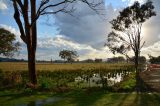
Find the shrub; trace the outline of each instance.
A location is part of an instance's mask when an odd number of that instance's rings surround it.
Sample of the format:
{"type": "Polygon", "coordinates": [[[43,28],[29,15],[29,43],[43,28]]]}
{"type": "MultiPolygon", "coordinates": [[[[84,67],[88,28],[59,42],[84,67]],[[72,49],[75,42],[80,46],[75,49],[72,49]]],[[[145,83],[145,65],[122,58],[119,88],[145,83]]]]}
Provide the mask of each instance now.
{"type": "Polygon", "coordinates": [[[133,73],[129,75],[125,78],[124,79],[122,82],[118,83],[117,84],[113,86],[113,90],[115,91],[119,91],[128,92],[133,91],[135,88],[136,82],[135,77],[135,73],[133,73]]]}
{"type": "Polygon", "coordinates": [[[33,92],[34,92],[32,88],[26,88],[26,90],[25,88],[23,92],[26,94],[33,94],[33,92]]]}
{"type": "Polygon", "coordinates": [[[54,79],[50,78],[52,77],[47,77],[43,75],[44,76],[40,76],[38,80],[39,86],[40,84],[40,89],[44,90],[43,89],[45,90],[53,88],[55,85],[54,79]]]}

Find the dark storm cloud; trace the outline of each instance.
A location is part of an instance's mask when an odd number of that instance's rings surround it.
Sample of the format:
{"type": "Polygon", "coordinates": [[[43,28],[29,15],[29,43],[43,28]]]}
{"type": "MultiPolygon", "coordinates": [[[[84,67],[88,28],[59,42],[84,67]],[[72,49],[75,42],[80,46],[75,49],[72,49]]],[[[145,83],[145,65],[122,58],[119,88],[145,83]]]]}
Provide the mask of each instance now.
{"type": "MultiPolygon", "coordinates": [[[[109,21],[113,19],[117,16],[119,10],[118,8],[116,12],[113,8],[111,4],[105,7],[105,11],[102,11],[106,14],[105,16],[106,20],[104,20],[99,16],[85,4],[81,3],[75,4],[76,10],[73,14],[74,14],[75,17],[73,17],[69,15],[65,14],[59,14],[55,16],[55,21],[61,34],[69,37],[73,40],[79,43],[85,44],[89,44],[94,47],[96,48],[100,48],[103,46],[107,36],[108,32],[110,32],[111,28],[109,21]],[[75,18],[76,17],[79,17],[77,18],[79,19],[75,18]]],[[[159,31],[160,23],[160,0],[152,0],[155,6],[155,11],[156,9],[157,16],[152,17],[144,23],[143,27],[144,31],[144,38],[146,41],[146,46],[153,44],[155,42],[160,40],[160,29],[159,31]]]]}
{"type": "MultiPolygon", "coordinates": [[[[83,3],[78,3],[74,6],[76,7],[76,11],[72,14],[76,17],[73,17],[67,14],[60,14],[56,15],[55,20],[56,24],[58,27],[61,35],[64,35],[69,37],[73,40],[79,43],[84,44],[89,44],[94,47],[103,47],[104,43],[106,39],[107,33],[108,32],[110,31],[110,27],[109,20],[110,20],[117,14],[112,7],[112,5],[106,6],[108,7],[103,9],[105,10],[99,12],[105,13],[105,17],[104,19],[104,15],[98,15],[85,4],[83,3]]],[[[104,5],[103,6],[104,8],[104,5]]]]}

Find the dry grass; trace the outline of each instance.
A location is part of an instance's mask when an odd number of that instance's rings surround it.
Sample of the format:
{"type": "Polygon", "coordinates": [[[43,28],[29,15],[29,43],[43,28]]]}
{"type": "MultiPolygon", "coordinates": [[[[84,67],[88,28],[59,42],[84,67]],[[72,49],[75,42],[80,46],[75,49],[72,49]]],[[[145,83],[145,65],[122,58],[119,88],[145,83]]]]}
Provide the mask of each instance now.
{"type": "MultiPolygon", "coordinates": [[[[65,70],[75,70],[82,69],[80,70],[93,69],[102,69],[100,68],[107,69],[116,69],[122,67],[126,67],[124,66],[128,67],[126,66],[131,65],[131,64],[122,63],[116,64],[100,63],[80,63],[68,64],[70,63],[64,64],[55,64],[51,63],[53,64],[49,63],[37,63],[36,66],[36,70],[43,70],[43,71],[45,70],[50,71],[65,70]]],[[[28,65],[27,62],[0,62],[0,69],[2,69],[4,71],[23,71],[21,70],[26,71],[28,69],[27,66],[28,65]]]]}

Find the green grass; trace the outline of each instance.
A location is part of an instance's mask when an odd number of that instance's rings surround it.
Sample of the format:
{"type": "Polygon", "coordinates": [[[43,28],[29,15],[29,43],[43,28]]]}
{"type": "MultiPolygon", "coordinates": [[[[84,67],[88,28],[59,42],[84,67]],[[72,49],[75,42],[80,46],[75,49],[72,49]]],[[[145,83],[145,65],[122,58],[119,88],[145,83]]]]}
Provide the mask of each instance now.
{"type": "Polygon", "coordinates": [[[7,90],[3,91],[0,91],[0,106],[15,106],[21,104],[27,104],[31,102],[31,101],[35,101],[39,99],[45,99],[51,96],[51,94],[47,94],[37,93],[33,95],[26,94],[13,90],[7,90]]]}
{"type": "Polygon", "coordinates": [[[159,106],[160,104],[160,94],[156,93],[151,94],[145,93],[140,94],[132,93],[117,93],[105,92],[102,90],[94,90],[89,93],[86,92],[86,90],[75,90],[67,93],[54,94],[50,93],[36,93],[32,95],[26,95],[19,93],[11,91],[0,92],[0,106],[8,106],[30,104],[32,103],[32,106],[34,106],[33,101],[40,100],[44,100],[51,97],[56,97],[60,98],[59,100],[53,103],[47,104],[44,105],[47,106],[159,106]]]}
{"type": "Polygon", "coordinates": [[[47,105],[50,106],[159,106],[160,104],[160,94],[151,94],[143,93],[145,94],[128,93],[106,93],[102,91],[97,91],[93,92],[90,94],[89,95],[81,91],[82,92],[78,91],[80,92],[75,92],[65,95],[63,99],[53,104],[47,105]]]}
{"type": "Polygon", "coordinates": [[[135,73],[133,73],[129,75],[122,80],[124,81],[121,81],[121,82],[114,85],[113,88],[115,91],[121,91],[125,92],[123,91],[128,92],[133,92],[135,90],[136,82],[135,77],[135,73]]]}

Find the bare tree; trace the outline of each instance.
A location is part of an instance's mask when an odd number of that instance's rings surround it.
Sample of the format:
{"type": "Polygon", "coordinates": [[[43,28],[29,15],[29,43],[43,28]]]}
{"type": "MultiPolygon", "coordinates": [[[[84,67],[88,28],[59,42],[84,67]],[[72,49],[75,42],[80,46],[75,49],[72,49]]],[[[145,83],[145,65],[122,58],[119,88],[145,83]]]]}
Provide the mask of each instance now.
{"type": "Polygon", "coordinates": [[[132,49],[134,53],[135,57],[134,62],[135,63],[136,77],[137,90],[139,90],[138,84],[139,76],[138,63],[139,65],[138,60],[140,56],[140,52],[145,42],[146,41],[142,41],[141,31],[142,25],[145,21],[151,17],[156,15],[155,10],[154,12],[154,7],[151,1],[149,0],[147,2],[141,5],[138,1],[133,4],[133,5],[126,8],[121,11],[117,18],[112,20],[111,22],[113,31],[112,32],[108,34],[108,41],[106,45],[108,46],[113,53],[120,53],[126,55],[128,58],[127,52],[132,49]]]}
{"type": "Polygon", "coordinates": [[[72,11],[73,13],[74,7],[69,7],[69,4],[76,3],[74,2],[80,1],[86,4],[93,10],[97,12],[98,12],[98,8],[95,7],[98,7],[102,2],[103,1],[95,2],[94,1],[90,2],[87,0],[41,0],[39,5],[37,7],[38,1],[39,0],[12,0],[13,5],[14,9],[14,18],[19,28],[21,36],[20,34],[20,36],[27,46],[28,56],[28,63],[29,77],[32,84],[37,84],[37,80],[35,62],[35,57],[37,45],[37,20],[38,20],[40,16],[50,14],[56,14],[61,12],[64,13],[71,14],[72,11]]]}

